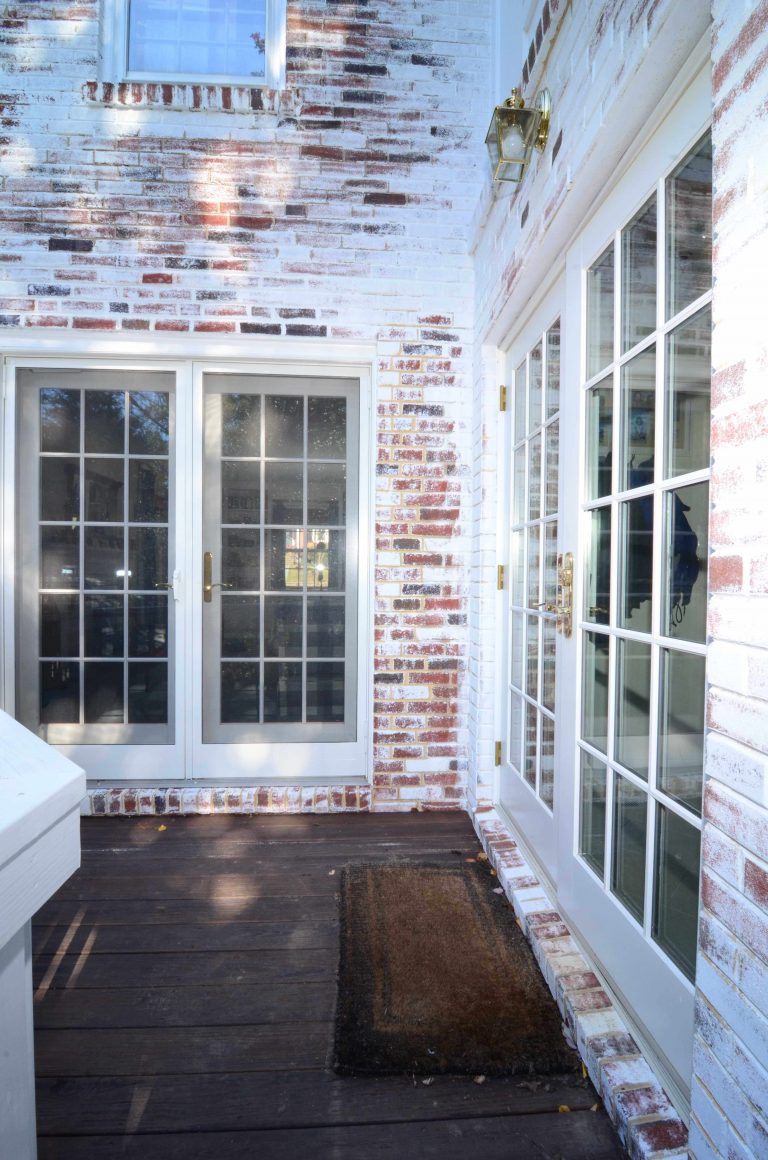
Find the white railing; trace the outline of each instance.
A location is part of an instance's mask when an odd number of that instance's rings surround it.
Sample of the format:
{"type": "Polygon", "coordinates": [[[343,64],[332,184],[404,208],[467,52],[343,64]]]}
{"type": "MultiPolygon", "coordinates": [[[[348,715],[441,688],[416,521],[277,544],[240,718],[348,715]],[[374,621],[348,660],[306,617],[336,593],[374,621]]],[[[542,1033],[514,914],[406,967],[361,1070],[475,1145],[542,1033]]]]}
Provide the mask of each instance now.
{"type": "Polygon", "coordinates": [[[0,1153],[14,1160],[33,1160],[36,1156],[32,998],[31,917],[80,865],[79,806],[86,789],[84,772],[0,710],[0,1140],[0,1153]]]}

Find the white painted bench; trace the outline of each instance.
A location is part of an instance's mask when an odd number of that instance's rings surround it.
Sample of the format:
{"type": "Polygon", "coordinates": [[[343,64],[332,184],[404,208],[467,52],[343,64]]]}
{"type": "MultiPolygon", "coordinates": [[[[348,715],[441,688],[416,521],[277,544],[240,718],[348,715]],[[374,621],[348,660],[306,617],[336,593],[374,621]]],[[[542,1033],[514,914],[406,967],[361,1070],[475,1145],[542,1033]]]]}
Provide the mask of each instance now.
{"type": "Polygon", "coordinates": [[[36,1155],[31,944],[31,917],[80,865],[79,806],[86,789],[84,772],[0,710],[0,1130],[2,1155],[18,1160],[34,1160],[36,1155]]]}

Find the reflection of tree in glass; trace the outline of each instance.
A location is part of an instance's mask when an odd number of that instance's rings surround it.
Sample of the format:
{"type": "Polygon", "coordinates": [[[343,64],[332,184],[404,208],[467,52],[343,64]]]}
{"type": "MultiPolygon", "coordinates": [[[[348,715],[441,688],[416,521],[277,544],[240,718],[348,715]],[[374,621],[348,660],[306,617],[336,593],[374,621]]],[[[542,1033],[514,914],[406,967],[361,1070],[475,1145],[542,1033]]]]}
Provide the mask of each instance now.
{"type": "Polygon", "coordinates": [[[121,454],[124,449],[124,427],[125,397],[123,391],[88,390],[85,394],[85,435],[84,444],[86,452],[101,452],[111,454],[121,454]]]}
{"type": "Polygon", "coordinates": [[[40,392],[40,410],[41,452],[79,451],[80,413],[80,391],[55,388],[43,388],[40,392]]]}
{"type": "Polygon", "coordinates": [[[264,36],[258,32],[254,32],[250,34],[258,53],[263,54],[265,53],[266,44],[264,36]]]}
{"type": "Polygon", "coordinates": [[[130,451],[135,454],[162,454],[166,452],[168,441],[168,395],[163,392],[137,392],[131,394],[130,405],[130,451]]]}

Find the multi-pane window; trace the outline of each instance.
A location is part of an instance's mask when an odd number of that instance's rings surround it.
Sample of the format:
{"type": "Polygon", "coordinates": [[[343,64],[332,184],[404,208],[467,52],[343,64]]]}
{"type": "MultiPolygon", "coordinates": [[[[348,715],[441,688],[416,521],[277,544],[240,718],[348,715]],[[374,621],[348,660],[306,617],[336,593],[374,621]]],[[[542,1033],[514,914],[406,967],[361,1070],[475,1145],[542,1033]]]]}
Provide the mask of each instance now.
{"type": "Polygon", "coordinates": [[[37,662],[30,651],[18,686],[22,720],[58,742],[106,740],[103,727],[122,727],[120,735],[136,740],[165,738],[169,721],[171,606],[169,591],[169,471],[172,431],[172,374],[131,375],[94,371],[50,372],[21,371],[22,433],[28,453],[21,464],[19,517],[26,577],[20,600],[24,629],[37,638],[37,662]]]}
{"type": "Polygon", "coordinates": [[[509,622],[509,762],[549,809],[554,808],[555,650],[556,617],[548,608],[556,599],[557,569],[560,355],[560,324],[558,320],[542,335],[515,372],[513,425],[512,480],[512,520],[510,530],[509,622]]]}
{"type": "Polygon", "coordinates": [[[586,439],[583,515],[586,548],[581,640],[582,684],[579,853],[615,897],[688,978],[694,977],[703,774],[709,451],[711,290],[711,142],[707,135],[663,181],[586,272],[587,322],[585,401],[586,439]]]}
{"type": "Polygon", "coordinates": [[[104,80],[119,81],[127,79],[155,81],[173,80],[281,86],[284,80],[286,0],[175,0],[102,0],[104,28],[102,74],[104,80]]]}
{"type": "Polygon", "coordinates": [[[267,739],[276,726],[297,726],[286,737],[300,739],[302,726],[323,727],[316,737],[337,740],[354,733],[356,602],[353,559],[357,498],[354,482],[356,447],[350,419],[356,403],[352,395],[319,387],[302,394],[233,377],[206,375],[206,513],[204,537],[213,583],[204,620],[207,740],[267,739]]]}

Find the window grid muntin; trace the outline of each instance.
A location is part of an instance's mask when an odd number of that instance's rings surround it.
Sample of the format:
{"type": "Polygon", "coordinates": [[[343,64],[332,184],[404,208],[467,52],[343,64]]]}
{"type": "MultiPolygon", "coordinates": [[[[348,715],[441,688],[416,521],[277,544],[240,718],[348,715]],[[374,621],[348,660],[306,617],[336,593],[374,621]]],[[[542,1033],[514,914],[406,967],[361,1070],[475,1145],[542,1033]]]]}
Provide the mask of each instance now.
{"type": "MultiPolygon", "coordinates": [[[[542,742],[544,717],[555,727],[555,712],[544,704],[543,624],[545,620],[555,623],[555,615],[527,603],[530,583],[530,547],[532,529],[538,534],[538,584],[536,604],[541,606],[546,585],[546,546],[548,529],[557,528],[559,509],[547,513],[548,436],[560,420],[559,393],[563,385],[559,383],[557,408],[548,414],[549,337],[556,333],[561,344],[560,318],[556,318],[537,338],[515,370],[510,421],[511,443],[510,465],[512,505],[511,512],[507,617],[510,629],[516,617],[522,628],[517,644],[522,655],[514,657],[515,640],[513,632],[509,631],[510,649],[507,671],[508,760],[517,775],[551,812],[552,806],[542,794],[542,742]],[[529,709],[536,713],[536,759],[535,786],[526,778],[527,737],[526,725],[529,709]],[[535,697],[528,690],[528,631],[531,620],[536,623],[537,665],[535,697]],[[532,519],[530,507],[532,442],[538,438],[540,442],[538,478],[538,514],[532,519]],[[531,388],[531,364],[535,353],[539,350],[539,412],[534,423],[530,414],[531,388]],[[512,700],[518,698],[521,724],[519,754],[512,753],[514,730],[512,700]],[[520,589],[523,603],[514,602],[516,565],[523,568],[520,589]],[[517,487],[516,457],[522,455],[523,489],[517,487]],[[513,674],[519,665],[521,685],[514,684],[513,674]],[[520,546],[520,557],[516,559],[512,546],[515,542],[520,546]]],[[[558,368],[560,364],[561,348],[558,344],[558,368]]],[[[547,598],[554,600],[554,590],[547,598]]]]}
{"type": "MultiPolygon", "coordinates": [[[[653,195],[649,192],[621,228],[614,231],[611,242],[604,242],[594,257],[597,262],[613,244],[614,360],[589,377],[582,370],[582,410],[586,405],[589,390],[611,379],[613,404],[612,427],[611,495],[587,501],[587,454],[582,448],[580,542],[586,543],[585,532],[590,513],[607,507],[611,513],[610,591],[611,617],[608,626],[588,621],[583,603],[578,610],[578,669],[580,673],[585,632],[600,632],[609,639],[607,750],[605,756],[581,737],[583,688],[579,681],[576,812],[574,834],[576,857],[650,944],[689,988],[693,983],[653,938],[652,930],[656,906],[655,871],[658,808],[664,806],[700,832],[703,819],[658,788],[659,720],[661,705],[661,649],[706,656],[706,644],[668,637],[661,632],[663,608],[664,507],[667,496],[685,486],[710,481],[709,468],[666,478],[665,443],[667,432],[666,362],[668,335],[712,303],[712,288],[666,319],[667,287],[666,183],[681,161],[658,180],[655,189],[657,212],[657,264],[656,329],[623,354],[620,347],[624,305],[621,293],[622,262],[615,257],[622,254],[622,232],[653,195]],[[621,412],[621,370],[629,361],[656,344],[654,482],[639,488],[617,491],[620,466],[621,412]],[[651,594],[651,632],[645,633],[615,627],[618,617],[619,508],[622,502],[645,495],[654,495],[653,560],[651,594]],[[636,640],[651,646],[649,778],[647,783],[616,761],[616,639],[636,640]],[[614,856],[614,793],[617,774],[630,780],[645,792],[647,799],[644,910],[642,927],[614,894],[611,885],[614,856]],[[589,754],[605,766],[606,776],[604,875],[601,881],[581,853],[581,752],[589,754]]],[[[583,369],[587,366],[586,338],[582,344],[583,369]]],[[[581,591],[587,595],[586,575],[582,575],[581,591]]],[[[689,156],[697,146],[692,146],[683,156],[689,156]]],[[[583,293],[586,301],[586,269],[583,293]]],[[[586,552],[581,564],[586,567],[586,552]]]]}

